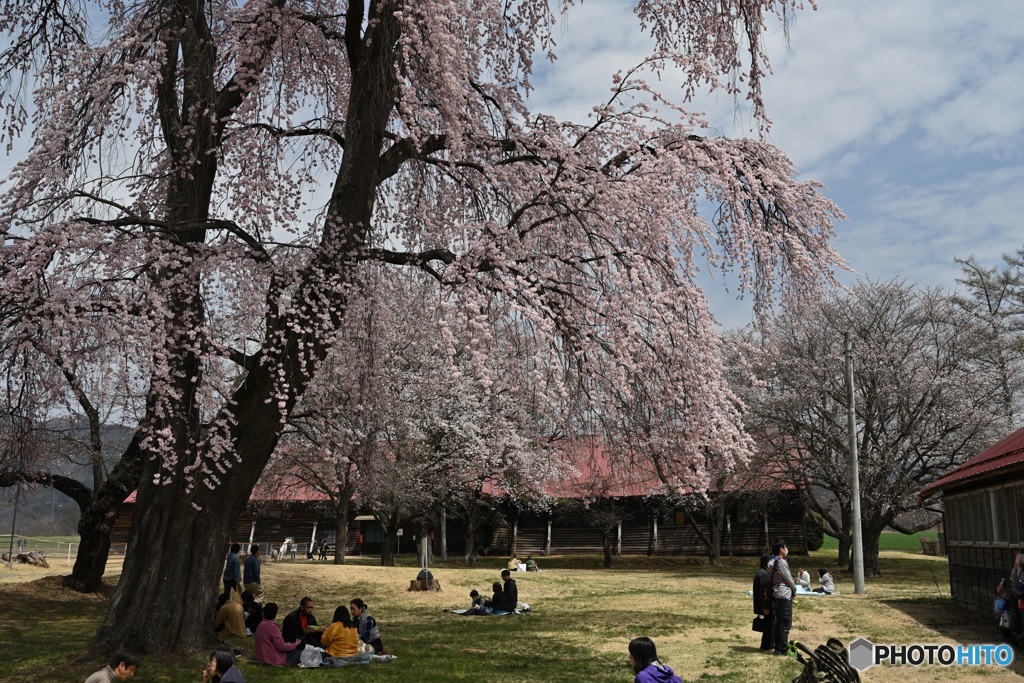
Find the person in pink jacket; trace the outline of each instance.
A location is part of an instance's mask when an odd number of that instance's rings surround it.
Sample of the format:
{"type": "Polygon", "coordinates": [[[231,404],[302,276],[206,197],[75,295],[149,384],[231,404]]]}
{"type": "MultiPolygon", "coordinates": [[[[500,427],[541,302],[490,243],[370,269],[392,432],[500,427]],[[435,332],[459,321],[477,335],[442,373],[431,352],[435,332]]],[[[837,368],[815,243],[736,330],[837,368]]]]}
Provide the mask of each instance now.
{"type": "Polygon", "coordinates": [[[255,661],[278,666],[294,665],[299,662],[302,648],[301,641],[290,643],[285,642],[275,621],[278,613],[278,607],[276,603],[269,603],[263,607],[263,615],[264,619],[255,632],[254,655],[255,661]]]}

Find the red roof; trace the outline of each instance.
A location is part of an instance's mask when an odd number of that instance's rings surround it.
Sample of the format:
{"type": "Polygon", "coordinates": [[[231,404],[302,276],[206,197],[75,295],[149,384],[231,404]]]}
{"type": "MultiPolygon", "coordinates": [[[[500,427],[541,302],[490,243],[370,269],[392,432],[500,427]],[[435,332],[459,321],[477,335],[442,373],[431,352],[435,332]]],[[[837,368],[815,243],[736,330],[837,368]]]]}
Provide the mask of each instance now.
{"type": "MultiPolygon", "coordinates": [[[[278,502],[327,502],[331,499],[321,491],[299,481],[295,480],[272,485],[268,485],[262,482],[257,483],[250,495],[249,503],[278,502]]],[[[133,491],[125,498],[124,503],[136,503],[137,491],[133,491]]]]}
{"type": "Polygon", "coordinates": [[[966,483],[973,479],[988,475],[999,470],[1024,463],[1024,427],[1014,432],[982,452],[948,474],[926,486],[920,493],[920,499],[923,500],[936,492],[966,483]]]}

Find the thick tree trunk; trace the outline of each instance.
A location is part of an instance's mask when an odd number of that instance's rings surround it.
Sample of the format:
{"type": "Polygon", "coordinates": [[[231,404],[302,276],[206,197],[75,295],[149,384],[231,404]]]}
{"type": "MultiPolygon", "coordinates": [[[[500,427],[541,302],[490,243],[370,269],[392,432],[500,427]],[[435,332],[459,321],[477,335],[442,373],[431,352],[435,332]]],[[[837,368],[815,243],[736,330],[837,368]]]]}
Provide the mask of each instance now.
{"type": "Polygon", "coordinates": [[[341,565],[345,564],[346,554],[345,548],[347,540],[349,521],[349,514],[350,504],[340,504],[336,509],[335,530],[335,551],[333,560],[333,564],[337,565],[341,565]]]}
{"type": "Polygon", "coordinates": [[[602,528],[600,531],[602,540],[603,552],[604,567],[609,569],[613,568],[613,563],[612,540],[612,533],[613,529],[602,528]]]}
{"type": "Polygon", "coordinates": [[[440,553],[442,561],[447,561],[449,557],[447,538],[447,517],[446,510],[443,506],[440,513],[440,553]]]}
{"type": "Polygon", "coordinates": [[[144,482],[140,489],[129,538],[129,546],[122,575],[108,612],[93,641],[92,648],[103,653],[120,646],[132,647],[144,652],[176,651],[183,652],[203,652],[213,641],[211,614],[219,588],[217,578],[222,569],[224,550],[228,542],[231,523],[241,511],[245,499],[230,492],[230,486],[224,486],[226,499],[242,498],[241,503],[214,505],[200,514],[192,508],[181,483],[160,487],[144,482]]]}
{"type": "MultiPolygon", "coordinates": [[[[207,236],[201,227],[208,218],[220,156],[215,153],[225,124],[247,95],[245,77],[219,93],[215,86],[216,44],[209,39],[204,6],[194,2],[190,8],[168,7],[167,32],[159,36],[172,56],[183,53],[182,68],[169,60],[157,99],[165,137],[176,145],[175,170],[167,188],[166,221],[173,226],[194,226],[153,237],[167,240],[167,263],[151,272],[152,288],[163,296],[153,318],[167,331],[156,365],[168,371],[153,377],[144,423],[152,440],[145,451],[122,577],[91,648],[105,654],[122,645],[148,652],[207,652],[213,637],[211,618],[232,522],[240,515],[280,436],[283,421],[325,355],[330,332],[345,314],[345,285],[364,246],[382,170],[379,159],[395,94],[394,53],[400,26],[388,6],[366,30],[364,38],[352,33],[350,51],[355,55],[343,157],[328,206],[320,244],[292,295],[296,310],[281,310],[275,290],[268,293],[265,347],[258,358],[237,355],[234,359],[248,373],[230,401],[210,424],[203,424],[198,402],[204,368],[195,334],[204,327],[201,275],[188,256],[207,236]],[[212,490],[199,481],[189,488],[191,477],[203,480],[208,457],[218,457],[217,488],[212,490]],[[208,454],[203,450],[224,445],[241,459],[236,462],[228,453],[208,454]],[[178,84],[193,103],[179,108],[178,84]]],[[[250,45],[256,55],[243,71],[258,71],[262,45],[250,45]]],[[[352,12],[362,18],[362,5],[352,4],[352,12]]]]}
{"type": "Polygon", "coordinates": [[[717,501],[709,511],[709,530],[708,561],[710,566],[718,567],[721,563],[721,546],[722,532],[725,516],[725,506],[723,501],[717,501]]]}
{"type": "Polygon", "coordinates": [[[102,580],[111,547],[110,534],[117,518],[120,505],[135,486],[142,468],[139,438],[137,434],[106,479],[93,493],[87,505],[81,507],[81,515],[78,527],[80,542],[72,574],[64,577],[63,586],[81,592],[94,592],[102,586],[102,580]]]}
{"type": "Polygon", "coordinates": [[[117,510],[108,506],[89,505],[82,510],[78,528],[80,540],[72,575],[64,576],[62,582],[64,587],[84,593],[94,592],[102,586],[102,580],[110,549],[110,532],[117,517],[117,510]]]}
{"type": "Polygon", "coordinates": [[[380,562],[380,566],[395,566],[395,549],[398,542],[397,529],[388,529],[385,532],[381,553],[380,562]]]}
{"type": "Polygon", "coordinates": [[[840,567],[845,567],[849,568],[851,563],[852,538],[844,534],[838,538],[838,563],[840,567]]]}

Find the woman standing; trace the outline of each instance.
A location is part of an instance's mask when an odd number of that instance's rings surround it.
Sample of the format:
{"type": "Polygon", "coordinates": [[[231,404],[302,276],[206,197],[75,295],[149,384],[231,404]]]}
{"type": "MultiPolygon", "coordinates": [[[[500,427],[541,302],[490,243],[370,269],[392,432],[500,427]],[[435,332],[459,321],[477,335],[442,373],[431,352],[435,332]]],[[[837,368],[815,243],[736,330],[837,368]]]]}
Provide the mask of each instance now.
{"type": "Polygon", "coordinates": [[[752,591],[753,597],[753,610],[755,615],[759,615],[764,630],[761,633],[760,651],[769,652],[774,650],[773,636],[774,618],[772,611],[772,586],[771,577],[767,568],[772,556],[768,554],[762,554],[760,560],[760,568],[755,574],[752,591]]]}

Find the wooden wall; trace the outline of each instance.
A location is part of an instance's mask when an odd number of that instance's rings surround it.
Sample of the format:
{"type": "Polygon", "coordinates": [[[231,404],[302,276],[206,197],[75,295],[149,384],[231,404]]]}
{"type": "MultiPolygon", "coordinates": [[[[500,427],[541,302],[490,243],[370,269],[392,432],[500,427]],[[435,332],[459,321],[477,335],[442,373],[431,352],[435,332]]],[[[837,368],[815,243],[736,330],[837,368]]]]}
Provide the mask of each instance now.
{"type": "MultiPolygon", "coordinates": [[[[756,556],[765,551],[769,542],[779,538],[785,539],[792,554],[802,555],[807,553],[807,537],[804,522],[804,508],[795,493],[782,498],[777,508],[768,514],[768,537],[771,541],[766,542],[764,518],[759,516],[743,521],[736,509],[730,511],[731,521],[728,531],[723,532],[721,554],[756,556]]],[[[621,554],[646,554],[651,544],[654,516],[658,516],[658,536],[655,554],[670,555],[702,555],[707,553],[707,548],[687,519],[689,512],[667,514],[661,513],[642,512],[643,503],[638,500],[637,505],[641,511],[635,518],[622,521],[621,554]]],[[[579,521],[559,518],[557,510],[551,517],[551,554],[590,554],[603,552],[601,537],[598,530],[579,521]]],[[[517,516],[515,549],[519,556],[538,555],[545,549],[549,516],[521,513],[517,516]]],[[[698,515],[696,519],[702,529],[706,529],[705,519],[698,515]]],[[[613,536],[612,545],[615,550],[618,539],[613,536]]]]}
{"type": "Polygon", "coordinates": [[[951,595],[957,600],[971,606],[991,610],[995,597],[995,588],[1001,579],[1008,579],[1016,552],[1016,548],[953,545],[948,547],[951,595]]]}
{"type": "MultiPolygon", "coordinates": [[[[256,521],[253,542],[260,544],[265,556],[291,536],[297,542],[299,558],[304,556],[316,523],[318,539],[322,537],[334,542],[334,513],[326,510],[320,504],[284,503],[275,505],[265,504],[248,508],[232,525],[230,542],[239,542],[247,552],[252,525],[256,521]]],[[[673,555],[705,555],[708,549],[686,520],[687,513],[644,512],[643,501],[637,500],[638,516],[622,523],[621,554],[647,554],[650,545],[654,514],[658,514],[658,542],[654,554],[673,555]]],[[[511,552],[513,525],[516,530],[515,549],[520,556],[539,555],[546,549],[549,515],[507,511],[508,522],[501,520],[480,532],[478,541],[485,554],[506,556],[511,552]]],[[[582,522],[561,518],[556,510],[552,519],[551,554],[599,554],[603,551],[600,533],[582,522]]],[[[769,539],[785,538],[792,554],[806,554],[807,547],[803,507],[794,493],[783,499],[778,507],[768,514],[769,539]]],[[[764,517],[742,521],[736,510],[731,513],[731,530],[722,537],[722,555],[757,555],[765,550],[764,517]]],[[[378,554],[384,537],[374,521],[357,521],[352,518],[346,540],[346,554],[378,554]]],[[[112,532],[112,554],[119,554],[125,551],[134,504],[123,504],[112,532]]],[[[449,553],[454,554],[465,552],[464,532],[461,520],[448,518],[449,553]]],[[[413,552],[411,524],[402,537],[402,552],[413,552]]]]}

